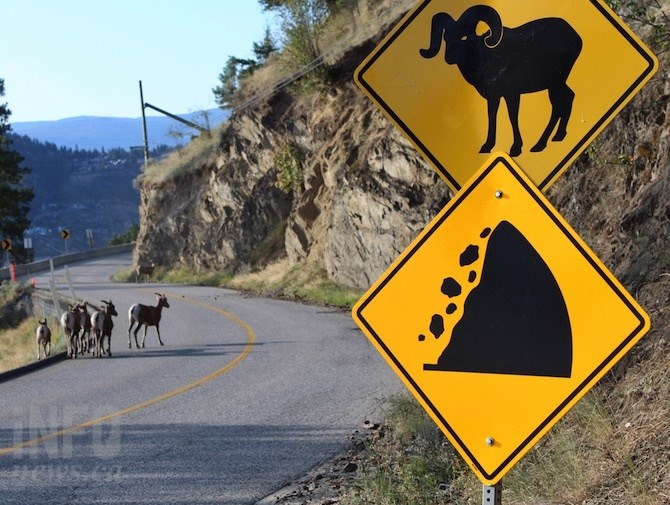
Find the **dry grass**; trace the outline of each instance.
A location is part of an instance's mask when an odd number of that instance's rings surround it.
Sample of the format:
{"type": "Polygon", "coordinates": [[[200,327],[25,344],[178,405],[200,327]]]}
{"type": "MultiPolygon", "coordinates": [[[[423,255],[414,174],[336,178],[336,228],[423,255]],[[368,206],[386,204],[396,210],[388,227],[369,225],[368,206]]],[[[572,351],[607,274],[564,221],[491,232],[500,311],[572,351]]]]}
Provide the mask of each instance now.
{"type": "Polygon", "coordinates": [[[308,262],[291,265],[288,260],[284,259],[268,266],[261,271],[240,275],[233,278],[228,282],[228,287],[256,292],[267,295],[296,298],[311,302],[322,303],[347,308],[351,308],[363,293],[359,290],[338,285],[329,280],[323,266],[315,262],[308,262]]]}
{"type": "MultiPolygon", "coordinates": [[[[315,262],[310,262],[292,265],[286,260],[280,260],[260,270],[234,276],[225,272],[217,272],[195,271],[184,265],[170,269],[158,267],[151,278],[151,282],[160,282],[230,288],[248,292],[262,296],[298,299],[306,302],[336,306],[349,309],[362,296],[362,291],[338,285],[328,279],[324,267],[315,262]]],[[[114,275],[114,280],[121,282],[134,282],[134,274],[128,269],[114,275]]]]}
{"type": "Polygon", "coordinates": [[[212,160],[216,150],[221,133],[222,128],[225,128],[225,124],[212,131],[209,135],[202,134],[184,146],[176,149],[162,159],[156,162],[150,162],[148,166],[138,179],[140,183],[150,185],[159,184],[183,174],[199,169],[206,165],[212,160]]]}

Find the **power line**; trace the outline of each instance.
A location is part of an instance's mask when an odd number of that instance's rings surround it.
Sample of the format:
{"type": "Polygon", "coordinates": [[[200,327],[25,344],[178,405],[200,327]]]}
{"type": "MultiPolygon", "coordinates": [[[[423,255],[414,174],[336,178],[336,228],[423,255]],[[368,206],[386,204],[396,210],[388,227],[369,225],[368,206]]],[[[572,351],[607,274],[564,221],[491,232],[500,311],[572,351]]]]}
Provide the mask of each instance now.
{"type": "MultiPolygon", "coordinates": [[[[362,33],[379,20],[375,18],[369,20],[346,37],[335,43],[329,50],[305,65],[287,77],[281,80],[270,88],[262,91],[243,103],[229,110],[231,115],[252,106],[295,82],[313,70],[323,65],[327,58],[335,54],[350,45],[351,40],[362,33]]],[[[407,4],[408,9],[416,0],[399,0],[381,12],[380,16],[387,14],[398,7],[403,4],[407,4]]],[[[218,119],[222,118],[224,114],[218,117],[218,119]]]]}

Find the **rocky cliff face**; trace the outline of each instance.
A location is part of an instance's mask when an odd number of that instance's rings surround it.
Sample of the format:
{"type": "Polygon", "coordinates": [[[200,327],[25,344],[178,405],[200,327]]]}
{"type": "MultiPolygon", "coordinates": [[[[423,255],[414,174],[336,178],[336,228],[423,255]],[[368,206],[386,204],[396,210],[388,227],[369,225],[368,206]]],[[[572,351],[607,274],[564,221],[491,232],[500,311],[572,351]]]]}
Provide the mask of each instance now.
{"type": "MultiPolygon", "coordinates": [[[[203,269],[242,271],[261,266],[282,256],[293,262],[313,260],[323,264],[331,280],[354,287],[368,288],[450,198],[446,186],[397,130],[353,84],[353,71],[375,45],[372,40],[354,49],[329,69],[332,85],[322,93],[298,100],[281,91],[256,107],[235,114],[221,134],[216,151],[209,160],[157,184],[141,177],[141,229],[135,261],[150,259],[161,265],[188,265],[203,269]],[[302,186],[288,192],[279,189],[276,153],[289,144],[303,154],[302,186]]],[[[670,270],[669,235],[668,106],[669,85],[663,70],[548,193],[562,213],[621,280],[634,289],[670,270]]]]}
{"type": "Polygon", "coordinates": [[[380,275],[449,198],[448,190],[411,146],[356,88],[351,77],[355,68],[372,47],[371,43],[355,50],[331,70],[334,83],[326,92],[307,99],[294,99],[283,93],[277,94],[259,107],[236,114],[222,133],[216,154],[206,163],[159,183],[141,179],[141,230],[135,255],[136,262],[151,260],[163,265],[191,265],[197,268],[242,271],[286,255],[293,262],[312,260],[322,262],[332,280],[345,285],[365,288],[380,275]],[[278,173],[275,154],[287,145],[293,145],[304,157],[302,168],[302,187],[286,193],[277,187],[278,173]]]}

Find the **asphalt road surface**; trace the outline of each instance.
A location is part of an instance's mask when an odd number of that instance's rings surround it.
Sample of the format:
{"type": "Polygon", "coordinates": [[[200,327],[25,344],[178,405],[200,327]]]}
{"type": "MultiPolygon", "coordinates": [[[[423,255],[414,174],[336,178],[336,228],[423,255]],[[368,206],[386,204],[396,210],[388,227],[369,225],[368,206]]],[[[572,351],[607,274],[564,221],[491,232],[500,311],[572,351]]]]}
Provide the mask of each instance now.
{"type": "MultiPolygon", "coordinates": [[[[69,266],[77,297],[93,303],[111,299],[118,310],[112,340],[112,356],[99,359],[87,356],[61,362],[0,385],[0,502],[4,504],[253,504],[344,449],[350,436],[366,419],[379,420],[384,398],[405,388],[355,325],[347,311],[247,296],[231,290],[154,284],[111,284],[110,274],[130,264],[130,253],[69,266]],[[127,348],[127,310],[132,303],[155,304],[155,292],[165,293],[171,306],[163,311],[161,334],[165,346],[159,346],[154,327],[149,329],[145,349],[127,348]]],[[[61,268],[56,270],[57,289],[69,294],[61,268]]],[[[37,275],[37,287],[46,287],[50,274],[37,275]]]]}

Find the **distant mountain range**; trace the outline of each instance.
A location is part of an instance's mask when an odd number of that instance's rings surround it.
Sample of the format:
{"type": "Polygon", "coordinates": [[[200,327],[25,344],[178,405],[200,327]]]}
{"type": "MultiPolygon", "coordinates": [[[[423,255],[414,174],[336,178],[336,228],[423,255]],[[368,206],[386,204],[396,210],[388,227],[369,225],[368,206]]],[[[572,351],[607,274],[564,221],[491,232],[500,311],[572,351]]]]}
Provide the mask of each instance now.
{"type": "MultiPolygon", "coordinates": [[[[126,118],[81,116],[52,121],[19,122],[11,123],[13,132],[18,135],[24,135],[40,141],[52,143],[59,147],[87,150],[119,148],[129,149],[130,147],[143,145],[142,118],[126,118]]],[[[174,147],[187,143],[198,131],[167,116],[147,116],[147,134],[150,149],[162,144],[174,147]]],[[[200,126],[213,128],[227,119],[230,115],[229,111],[220,109],[210,109],[210,110],[186,114],[175,114],[200,126]]]]}

